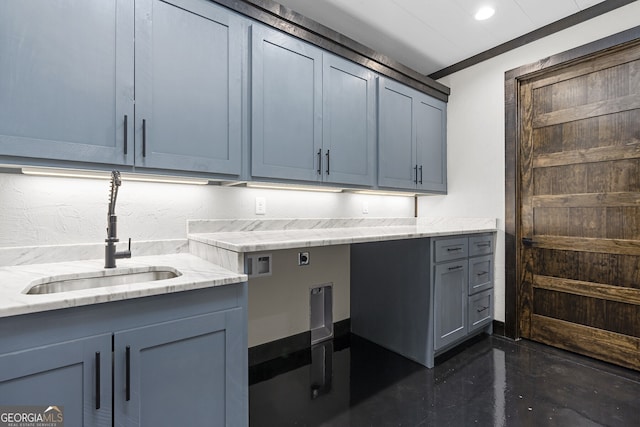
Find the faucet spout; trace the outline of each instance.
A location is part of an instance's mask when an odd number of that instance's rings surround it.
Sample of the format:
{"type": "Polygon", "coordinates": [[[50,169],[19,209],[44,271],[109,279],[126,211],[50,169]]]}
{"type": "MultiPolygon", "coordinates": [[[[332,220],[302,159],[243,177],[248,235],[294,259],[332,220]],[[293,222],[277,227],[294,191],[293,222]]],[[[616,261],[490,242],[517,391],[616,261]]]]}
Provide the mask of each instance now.
{"type": "Polygon", "coordinates": [[[119,240],[117,236],[117,217],[115,214],[115,208],[118,190],[122,183],[119,171],[113,170],[111,177],[111,184],[107,222],[107,234],[105,250],[105,268],[116,268],[116,259],[127,258],[131,258],[131,239],[129,238],[128,250],[118,252],[115,245],[119,240]]]}

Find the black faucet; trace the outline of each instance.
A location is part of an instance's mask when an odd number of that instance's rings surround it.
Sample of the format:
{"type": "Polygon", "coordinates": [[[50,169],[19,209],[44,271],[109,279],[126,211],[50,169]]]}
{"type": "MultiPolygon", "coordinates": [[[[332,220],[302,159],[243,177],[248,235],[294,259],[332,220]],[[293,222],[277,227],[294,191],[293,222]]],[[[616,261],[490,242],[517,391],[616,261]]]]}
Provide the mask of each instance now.
{"type": "Polygon", "coordinates": [[[131,258],[131,237],[129,240],[128,250],[117,252],[115,243],[119,241],[117,237],[117,217],[115,214],[115,208],[118,189],[122,182],[119,171],[113,170],[111,176],[111,181],[110,198],[107,221],[107,236],[105,250],[105,268],[116,268],[116,259],[127,258],[131,258]]]}

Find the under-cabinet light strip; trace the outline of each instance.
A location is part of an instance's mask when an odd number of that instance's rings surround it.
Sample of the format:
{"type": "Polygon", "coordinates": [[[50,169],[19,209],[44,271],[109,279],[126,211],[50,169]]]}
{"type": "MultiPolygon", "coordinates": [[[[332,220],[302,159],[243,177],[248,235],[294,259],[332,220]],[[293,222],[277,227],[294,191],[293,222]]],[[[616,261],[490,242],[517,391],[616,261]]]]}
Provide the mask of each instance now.
{"type": "Polygon", "coordinates": [[[318,192],[339,193],[343,192],[343,189],[339,188],[322,187],[302,186],[289,185],[281,184],[259,183],[248,182],[246,187],[253,188],[265,189],[286,190],[305,191],[318,192]]]}
{"type": "Polygon", "coordinates": [[[358,194],[370,195],[385,196],[392,196],[409,197],[413,197],[419,195],[419,194],[407,192],[402,192],[374,190],[354,190],[351,192],[358,194]]]}
{"type": "MultiPolygon", "coordinates": [[[[110,180],[111,173],[107,171],[94,171],[56,168],[38,167],[21,167],[22,174],[28,175],[58,177],[77,178],[100,179],[110,180]]],[[[123,173],[121,178],[126,181],[137,181],[182,184],[187,184],[206,185],[210,180],[199,178],[166,176],[160,175],[154,175],[123,173]]]]}

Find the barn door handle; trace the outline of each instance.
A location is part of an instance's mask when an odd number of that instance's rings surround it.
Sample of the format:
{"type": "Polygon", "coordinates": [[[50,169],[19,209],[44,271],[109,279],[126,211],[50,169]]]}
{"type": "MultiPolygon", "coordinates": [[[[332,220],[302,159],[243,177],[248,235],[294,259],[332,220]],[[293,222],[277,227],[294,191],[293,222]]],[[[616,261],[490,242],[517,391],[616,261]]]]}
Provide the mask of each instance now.
{"type": "Polygon", "coordinates": [[[537,243],[536,241],[529,237],[525,237],[521,240],[523,245],[527,247],[531,247],[537,243]]]}

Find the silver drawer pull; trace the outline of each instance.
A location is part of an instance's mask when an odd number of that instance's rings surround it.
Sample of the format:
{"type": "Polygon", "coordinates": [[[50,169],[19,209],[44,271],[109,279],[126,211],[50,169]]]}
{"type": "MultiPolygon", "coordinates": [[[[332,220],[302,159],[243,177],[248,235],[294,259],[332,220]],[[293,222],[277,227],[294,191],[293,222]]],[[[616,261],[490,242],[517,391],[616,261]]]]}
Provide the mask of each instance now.
{"type": "Polygon", "coordinates": [[[462,247],[459,247],[455,248],[447,248],[448,253],[449,252],[456,251],[461,251],[462,249],[462,247]]]}
{"type": "Polygon", "coordinates": [[[490,247],[490,243],[479,243],[475,245],[478,247],[490,247]]]}
{"type": "Polygon", "coordinates": [[[478,314],[479,313],[480,313],[488,309],[490,307],[488,306],[480,308],[477,309],[478,314]]]}
{"type": "Polygon", "coordinates": [[[489,274],[488,273],[487,271],[483,271],[483,272],[476,273],[477,276],[481,276],[489,274]]]}
{"type": "Polygon", "coordinates": [[[450,267],[447,269],[450,271],[461,269],[462,269],[462,266],[460,265],[452,267],[450,267]]]}

